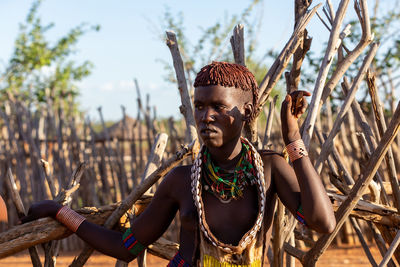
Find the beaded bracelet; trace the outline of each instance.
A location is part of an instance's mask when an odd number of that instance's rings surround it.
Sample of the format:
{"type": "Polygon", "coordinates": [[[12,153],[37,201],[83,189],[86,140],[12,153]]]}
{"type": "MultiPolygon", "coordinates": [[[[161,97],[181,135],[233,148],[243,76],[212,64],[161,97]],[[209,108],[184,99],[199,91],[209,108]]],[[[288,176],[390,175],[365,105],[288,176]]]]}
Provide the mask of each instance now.
{"type": "Polygon", "coordinates": [[[286,150],[289,156],[290,161],[293,162],[296,160],[305,156],[308,156],[308,153],[305,147],[304,143],[302,139],[299,139],[291,143],[286,146],[286,150]]]}
{"type": "Polygon", "coordinates": [[[302,207],[301,203],[296,211],[296,216],[295,216],[298,221],[303,225],[307,225],[306,224],[303,213],[302,207]]]}
{"type": "Polygon", "coordinates": [[[122,238],[124,246],[128,249],[130,253],[137,257],[139,255],[147,248],[143,245],[134,237],[130,228],[128,228],[126,232],[124,234],[122,238]]]}
{"type": "Polygon", "coordinates": [[[67,228],[75,233],[81,224],[86,218],[79,214],[73,210],[66,206],[64,206],[57,212],[56,217],[56,219],[67,227],[67,228]]]}

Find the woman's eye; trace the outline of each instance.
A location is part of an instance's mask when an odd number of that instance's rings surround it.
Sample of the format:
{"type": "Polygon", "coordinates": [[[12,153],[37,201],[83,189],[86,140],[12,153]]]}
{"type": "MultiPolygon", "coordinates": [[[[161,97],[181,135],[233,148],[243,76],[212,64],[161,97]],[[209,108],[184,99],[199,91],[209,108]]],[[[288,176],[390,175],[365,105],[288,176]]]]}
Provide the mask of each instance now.
{"type": "Polygon", "coordinates": [[[216,105],[214,106],[215,110],[219,110],[220,111],[224,109],[225,107],[222,105],[216,105]]]}

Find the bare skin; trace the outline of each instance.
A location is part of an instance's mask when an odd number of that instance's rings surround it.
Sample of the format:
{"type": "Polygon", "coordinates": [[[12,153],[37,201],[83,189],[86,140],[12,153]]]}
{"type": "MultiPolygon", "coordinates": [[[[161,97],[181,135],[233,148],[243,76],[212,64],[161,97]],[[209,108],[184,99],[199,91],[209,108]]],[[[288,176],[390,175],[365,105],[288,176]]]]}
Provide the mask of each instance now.
{"type": "MultiPolygon", "coordinates": [[[[295,213],[300,203],[302,204],[305,220],[309,227],[321,233],[328,233],[333,231],[336,223],[332,207],[320,179],[308,157],[304,157],[295,161],[292,168],[280,155],[272,151],[260,151],[264,164],[264,173],[266,188],[266,207],[264,221],[269,236],[272,228],[273,208],[276,194],[291,212],[295,213]]],[[[196,87],[194,98],[195,109],[194,113],[199,135],[209,150],[215,164],[225,169],[234,169],[239,157],[241,149],[240,136],[245,121],[249,119],[254,108],[248,93],[236,88],[230,88],[219,86],[196,87]]],[[[180,254],[188,263],[194,263],[196,246],[195,241],[195,236],[198,226],[197,210],[194,205],[191,191],[190,166],[182,166],[174,169],[166,176],[158,188],[150,205],[135,221],[132,227],[133,235],[144,245],[149,245],[159,238],[167,228],[178,210],[181,221],[180,238],[180,254]]],[[[203,198],[207,223],[216,237],[225,243],[237,245],[242,236],[251,228],[255,221],[258,209],[256,188],[252,186],[245,187],[243,198],[224,204],[209,192],[203,192],[203,198]]],[[[128,262],[134,258],[122,244],[122,234],[85,221],[81,225],[77,231],[77,235],[98,250],[106,254],[128,262]]],[[[306,103],[304,95],[310,95],[306,92],[301,92],[302,101],[297,101],[298,91],[286,97],[282,105],[281,115],[282,121],[282,134],[286,145],[300,138],[297,120],[305,111],[306,103]],[[292,110],[292,102],[303,104],[292,110]]],[[[61,206],[51,201],[36,203],[31,208],[27,217],[22,220],[24,222],[47,216],[54,216],[61,206]]]]}

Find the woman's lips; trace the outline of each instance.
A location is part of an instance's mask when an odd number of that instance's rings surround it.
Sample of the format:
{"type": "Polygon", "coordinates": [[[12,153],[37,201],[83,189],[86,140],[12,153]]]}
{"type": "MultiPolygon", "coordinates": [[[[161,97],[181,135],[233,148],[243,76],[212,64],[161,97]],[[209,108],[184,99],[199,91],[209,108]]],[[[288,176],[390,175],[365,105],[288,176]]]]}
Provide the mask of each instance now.
{"type": "Polygon", "coordinates": [[[201,135],[204,136],[210,136],[216,133],[217,133],[217,131],[213,129],[209,128],[204,128],[206,129],[202,129],[200,132],[201,135]]]}

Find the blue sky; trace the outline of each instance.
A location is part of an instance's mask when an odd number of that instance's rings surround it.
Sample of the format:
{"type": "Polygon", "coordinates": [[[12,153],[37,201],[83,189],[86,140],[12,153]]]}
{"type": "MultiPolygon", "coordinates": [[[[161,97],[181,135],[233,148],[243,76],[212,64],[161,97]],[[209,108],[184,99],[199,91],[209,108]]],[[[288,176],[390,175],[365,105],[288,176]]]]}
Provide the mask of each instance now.
{"type": "MultiPolygon", "coordinates": [[[[158,38],[154,28],[158,27],[161,32],[160,21],[167,5],[173,14],[183,11],[186,31],[190,40],[197,40],[200,35],[199,27],[206,27],[224,19],[225,14],[239,14],[251,1],[234,1],[230,0],[208,1],[165,1],[161,0],[147,1],[120,0],[116,1],[94,0],[70,0],[66,1],[58,0],[44,0],[39,10],[43,23],[55,22],[55,26],[48,34],[49,39],[54,40],[64,35],[68,30],[82,22],[87,22],[91,24],[99,24],[102,29],[98,32],[90,32],[84,35],[77,44],[77,51],[73,58],[77,60],[90,60],[95,65],[90,77],[86,78],[80,85],[81,91],[80,101],[83,108],[88,111],[91,118],[98,119],[97,107],[102,105],[105,118],[115,120],[121,117],[121,105],[125,106],[129,115],[136,116],[136,94],[133,79],[137,79],[142,90],[142,95],[150,94],[151,104],[157,106],[157,114],[163,117],[180,115],[178,109],[180,101],[177,87],[163,79],[166,73],[157,59],[161,59],[172,62],[168,48],[163,41],[158,38]]],[[[263,4],[263,19],[259,42],[258,53],[263,54],[267,49],[274,48],[277,52],[281,49],[290,36],[293,28],[293,1],[279,1],[265,0],[263,4]]],[[[12,53],[13,43],[18,32],[18,24],[24,21],[32,2],[27,0],[1,0],[0,5],[0,32],[2,38],[0,45],[0,64],[4,66],[12,53]]],[[[328,39],[328,34],[315,16],[309,27],[310,34],[313,38],[313,49],[328,39]]],[[[336,6],[339,1],[332,1],[336,6]]]]}

